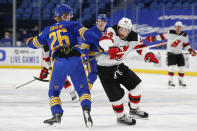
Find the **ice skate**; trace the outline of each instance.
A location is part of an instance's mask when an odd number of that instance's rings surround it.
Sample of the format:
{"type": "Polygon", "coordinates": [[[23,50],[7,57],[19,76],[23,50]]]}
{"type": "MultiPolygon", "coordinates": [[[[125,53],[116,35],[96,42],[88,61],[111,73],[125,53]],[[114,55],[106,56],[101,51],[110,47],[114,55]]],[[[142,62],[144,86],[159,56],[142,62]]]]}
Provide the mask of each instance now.
{"type": "Polygon", "coordinates": [[[117,123],[127,125],[135,125],[136,124],[136,120],[132,118],[132,117],[126,114],[125,113],[122,117],[118,118],[117,119],[117,123]]]}
{"type": "Polygon", "coordinates": [[[179,84],[180,88],[186,88],[186,84],[182,81],[184,80],[179,80],[179,84]]]}
{"type": "Polygon", "coordinates": [[[132,109],[130,105],[130,103],[128,103],[130,111],[129,110],[129,114],[130,114],[132,118],[137,119],[148,119],[148,115],[149,117],[148,113],[145,112],[140,110],[139,108],[135,109],[132,109]]]}
{"type": "Polygon", "coordinates": [[[90,114],[90,110],[88,106],[84,106],[83,111],[84,120],[86,125],[86,127],[90,128],[91,127],[93,126],[93,122],[90,114]]]}
{"type": "Polygon", "coordinates": [[[44,120],[44,123],[51,125],[56,124],[60,124],[61,122],[61,118],[63,114],[60,114],[59,113],[55,114],[51,119],[44,120]]]}
{"type": "Polygon", "coordinates": [[[171,89],[175,88],[175,83],[174,85],[173,81],[169,80],[168,83],[168,88],[171,89]]]}

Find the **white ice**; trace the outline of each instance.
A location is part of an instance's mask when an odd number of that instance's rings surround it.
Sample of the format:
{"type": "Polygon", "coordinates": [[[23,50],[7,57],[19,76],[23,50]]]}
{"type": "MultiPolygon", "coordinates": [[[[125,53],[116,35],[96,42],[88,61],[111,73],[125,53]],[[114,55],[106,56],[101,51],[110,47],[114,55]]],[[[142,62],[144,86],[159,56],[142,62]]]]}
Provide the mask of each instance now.
{"type": "MultiPolygon", "coordinates": [[[[61,96],[63,102],[64,115],[62,119],[62,123],[56,127],[43,125],[43,120],[51,118],[51,114],[49,106],[48,91],[48,83],[37,81],[20,88],[16,90],[15,87],[20,85],[33,79],[33,75],[38,77],[40,70],[17,69],[0,69],[0,131],[72,131],[87,131],[91,130],[100,131],[197,131],[197,77],[185,76],[185,80],[187,84],[187,89],[181,89],[177,86],[176,89],[168,89],[167,84],[168,76],[166,75],[138,74],[143,81],[141,109],[148,112],[150,116],[148,120],[137,120],[136,126],[130,126],[120,125],[116,123],[116,118],[99,81],[97,80],[92,90],[92,112],[91,112],[94,123],[93,128],[89,129],[85,127],[81,108],[79,103],[72,103],[68,93],[64,90],[62,91],[61,96]]],[[[127,98],[127,93],[124,98],[125,106],[125,112],[128,113],[127,98]]],[[[177,84],[177,77],[175,77],[176,83],[177,84]]]]}

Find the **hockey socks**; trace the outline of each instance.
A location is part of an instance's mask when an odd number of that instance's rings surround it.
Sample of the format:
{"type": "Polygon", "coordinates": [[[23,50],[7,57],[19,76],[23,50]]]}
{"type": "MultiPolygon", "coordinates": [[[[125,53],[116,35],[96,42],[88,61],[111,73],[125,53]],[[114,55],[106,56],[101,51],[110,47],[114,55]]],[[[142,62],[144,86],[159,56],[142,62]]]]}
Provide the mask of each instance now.
{"type": "Polygon", "coordinates": [[[179,71],[178,76],[179,74],[179,80],[178,78],[179,82],[179,86],[182,88],[185,88],[186,86],[186,85],[183,80],[184,74],[185,73],[180,73],[179,71]]]}

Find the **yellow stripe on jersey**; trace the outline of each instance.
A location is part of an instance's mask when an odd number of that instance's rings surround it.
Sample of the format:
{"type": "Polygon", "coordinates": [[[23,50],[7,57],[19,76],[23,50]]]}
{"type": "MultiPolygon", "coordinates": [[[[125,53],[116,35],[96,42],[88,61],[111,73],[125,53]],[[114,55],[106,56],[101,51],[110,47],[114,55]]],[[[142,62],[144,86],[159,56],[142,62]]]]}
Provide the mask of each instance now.
{"type": "MultiPolygon", "coordinates": [[[[87,83],[88,83],[88,80],[87,73],[86,75],[87,70],[85,68],[85,64],[83,62],[82,56],[80,56],[81,60],[83,64],[84,74],[85,72],[87,83]]],[[[89,83],[88,86],[89,90],[90,89],[92,88],[89,86],[89,83]]]]}
{"type": "Polygon", "coordinates": [[[55,59],[54,59],[52,64],[52,68],[50,74],[49,85],[50,85],[52,75],[54,67],[55,59]]]}
{"type": "Polygon", "coordinates": [[[85,57],[86,55],[85,54],[81,54],[81,57],[85,57]]]}
{"type": "Polygon", "coordinates": [[[61,105],[61,99],[58,97],[54,97],[50,99],[50,106],[52,107],[56,105],[61,105]]]}
{"type": "Polygon", "coordinates": [[[85,40],[84,35],[85,31],[88,30],[87,28],[83,27],[79,29],[80,36],[85,40]]]}
{"type": "Polygon", "coordinates": [[[98,45],[97,48],[99,51],[99,52],[103,52],[103,51],[98,45]]]}
{"type": "Polygon", "coordinates": [[[93,85],[89,82],[88,83],[90,91],[91,90],[93,85]]]}
{"type": "Polygon", "coordinates": [[[91,73],[91,66],[89,62],[88,63],[88,73],[91,73]]]}
{"type": "Polygon", "coordinates": [[[89,51],[90,45],[83,43],[81,45],[81,49],[88,49],[89,51]]]}
{"type": "Polygon", "coordinates": [[[58,47],[60,46],[57,46],[54,48],[53,49],[51,52],[51,57],[52,57],[55,50],[60,48],[58,47]]]}
{"type": "Polygon", "coordinates": [[[77,45],[76,45],[73,47],[72,48],[76,47],[80,49],[82,49],[81,46],[77,45]]]}
{"type": "Polygon", "coordinates": [[[91,97],[90,94],[83,94],[80,98],[80,102],[84,101],[82,100],[87,100],[91,101],[91,97]]]}
{"type": "Polygon", "coordinates": [[[33,45],[38,48],[44,46],[40,44],[37,40],[37,36],[33,38],[33,45]]]}
{"type": "Polygon", "coordinates": [[[35,39],[39,46],[44,46],[40,44],[37,38],[37,37],[36,35],[36,39],[35,39]]]}
{"type": "Polygon", "coordinates": [[[97,52],[92,51],[88,51],[88,56],[95,56],[97,52]]]}
{"type": "Polygon", "coordinates": [[[54,97],[49,100],[51,101],[56,100],[60,100],[60,98],[58,97],[54,97]]]}
{"type": "Polygon", "coordinates": [[[56,102],[56,103],[50,105],[50,107],[52,107],[56,105],[61,105],[61,103],[60,102],[56,102]]]}

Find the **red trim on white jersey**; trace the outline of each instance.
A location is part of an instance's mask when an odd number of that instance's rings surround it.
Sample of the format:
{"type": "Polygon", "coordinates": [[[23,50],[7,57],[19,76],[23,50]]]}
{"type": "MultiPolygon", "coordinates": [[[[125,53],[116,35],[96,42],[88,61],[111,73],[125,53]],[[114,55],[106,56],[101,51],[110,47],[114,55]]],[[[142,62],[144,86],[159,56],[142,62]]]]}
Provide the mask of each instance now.
{"type": "Polygon", "coordinates": [[[162,41],[167,39],[166,38],[165,39],[164,34],[160,34],[161,39],[162,41]]]}

